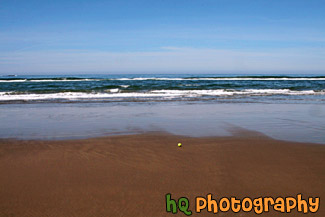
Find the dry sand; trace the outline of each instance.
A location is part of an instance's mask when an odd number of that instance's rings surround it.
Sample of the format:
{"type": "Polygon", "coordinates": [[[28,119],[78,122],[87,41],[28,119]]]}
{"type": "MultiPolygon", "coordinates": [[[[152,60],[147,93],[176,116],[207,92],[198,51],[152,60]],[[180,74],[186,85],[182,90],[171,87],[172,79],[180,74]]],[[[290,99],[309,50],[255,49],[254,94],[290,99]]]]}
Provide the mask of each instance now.
{"type": "MultiPolygon", "coordinates": [[[[176,136],[165,134],[148,134],[62,141],[40,141],[0,140],[0,216],[35,217],[94,217],[137,216],[146,217],[185,216],[182,212],[175,215],[165,212],[165,193],[171,193],[173,198],[184,196],[190,198],[190,209],[194,212],[194,203],[195,196],[204,196],[209,193],[213,194],[215,198],[235,196],[241,198],[247,196],[251,197],[270,196],[294,196],[301,192],[304,198],[317,196],[321,197],[320,210],[315,214],[306,215],[295,212],[287,215],[272,211],[261,216],[325,216],[325,211],[322,199],[325,198],[325,145],[306,144],[273,140],[262,135],[251,133],[246,133],[246,137],[241,136],[208,138],[195,138],[176,136]],[[184,144],[180,149],[177,145],[178,141],[184,144]]],[[[193,213],[193,216],[255,216],[254,212],[248,213],[225,213],[211,214],[204,211],[199,214],[193,213]]]]}

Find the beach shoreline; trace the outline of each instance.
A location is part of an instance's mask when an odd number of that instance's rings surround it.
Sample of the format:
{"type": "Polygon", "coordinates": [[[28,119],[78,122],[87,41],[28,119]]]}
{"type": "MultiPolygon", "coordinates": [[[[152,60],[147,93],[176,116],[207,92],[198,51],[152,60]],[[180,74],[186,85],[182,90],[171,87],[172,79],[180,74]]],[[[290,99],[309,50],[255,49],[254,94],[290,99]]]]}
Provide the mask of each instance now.
{"type": "MultiPolygon", "coordinates": [[[[304,198],[313,197],[320,197],[321,203],[324,196],[325,168],[325,145],[283,141],[272,139],[260,133],[244,131],[233,136],[217,137],[193,137],[172,135],[167,133],[151,133],[72,140],[28,140],[0,139],[0,172],[1,176],[0,187],[0,216],[140,216],[167,216],[172,214],[166,212],[165,195],[170,192],[173,198],[186,197],[190,199],[190,209],[194,212],[194,201],[196,196],[205,196],[210,193],[216,198],[236,196],[236,198],[278,197],[296,196],[301,193],[304,198]],[[181,141],[182,147],[176,146],[181,141]]],[[[235,213],[227,212],[221,214],[225,216],[252,216],[256,215],[253,211],[235,213]]],[[[194,216],[215,215],[203,209],[201,213],[192,212],[194,216]]],[[[262,216],[276,216],[282,214],[271,209],[269,213],[263,213],[262,216]]],[[[295,209],[287,216],[306,216],[295,209]]],[[[320,209],[312,216],[324,216],[324,210],[321,204],[320,209]]],[[[186,216],[180,212],[175,216],[186,216]]]]}
{"type": "Polygon", "coordinates": [[[13,104],[0,106],[0,138],[36,139],[51,140],[79,139],[126,134],[137,134],[151,132],[166,132],[178,135],[197,137],[218,136],[216,137],[231,136],[241,128],[260,132],[275,139],[286,140],[300,142],[324,144],[325,138],[325,108],[324,104],[297,104],[275,103],[220,103],[204,102],[198,103],[178,102],[148,103],[93,103],[85,104],[81,103],[63,104],[58,103],[48,104],[13,104]]]}

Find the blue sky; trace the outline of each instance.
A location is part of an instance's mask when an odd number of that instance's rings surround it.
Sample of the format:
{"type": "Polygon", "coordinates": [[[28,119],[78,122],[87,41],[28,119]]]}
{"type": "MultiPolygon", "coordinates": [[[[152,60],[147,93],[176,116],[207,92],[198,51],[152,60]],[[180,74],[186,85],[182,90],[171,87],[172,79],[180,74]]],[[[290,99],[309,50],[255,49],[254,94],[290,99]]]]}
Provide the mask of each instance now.
{"type": "Polygon", "coordinates": [[[325,1],[321,0],[186,0],[162,0],[152,1],[136,0],[103,1],[93,0],[59,0],[53,1],[37,0],[0,0],[0,74],[12,73],[31,74],[94,73],[214,73],[325,73],[325,1]]]}

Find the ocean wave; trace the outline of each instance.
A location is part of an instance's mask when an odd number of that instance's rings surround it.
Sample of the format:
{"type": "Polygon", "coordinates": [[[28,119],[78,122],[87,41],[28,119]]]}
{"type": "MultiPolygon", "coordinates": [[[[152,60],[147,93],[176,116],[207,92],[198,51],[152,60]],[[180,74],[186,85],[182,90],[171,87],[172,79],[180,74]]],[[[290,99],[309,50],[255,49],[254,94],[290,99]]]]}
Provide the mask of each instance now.
{"type": "Polygon", "coordinates": [[[29,82],[73,82],[88,81],[99,81],[102,79],[63,79],[59,80],[45,79],[36,79],[32,80],[26,80],[29,82]]]}
{"type": "Polygon", "coordinates": [[[111,88],[113,89],[108,89],[104,91],[107,92],[112,93],[116,93],[120,92],[120,89],[118,88],[111,88]]]}
{"type": "Polygon", "coordinates": [[[11,80],[0,80],[0,82],[25,82],[28,80],[26,79],[15,79],[11,80]]]}
{"type": "Polygon", "coordinates": [[[157,98],[168,99],[184,97],[191,98],[201,97],[208,96],[234,96],[238,95],[243,96],[259,96],[282,95],[325,95],[325,90],[319,91],[310,90],[298,91],[286,89],[256,89],[234,90],[229,89],[207,90],[154,90],[146,92],[122,92],[117,88],[115,89],[110,89],[106,92],[89,93],[81,92],[72,92],[50,93],[43,94],[27,93],[5,92],[0,92],[0,101],[19,101],[42,100],[72,100],[95,99],[125,98],[157,98]]]}
{"type": "Polygon", "coordinates": [[[325,92],[321,91],[317,92],[313,90],[295,91],[296,90],[282,89],[250,89],[240,90],[224,89],[220,89],[218,90],[155,90],[150,92],[153,93],[163,93],[168,95],[170,94],[174,95],[187,96],[222,96],[243,95],[254,95],[258,96],[259,95],[263,96],[270,95],[325,95],[325,92]]]}

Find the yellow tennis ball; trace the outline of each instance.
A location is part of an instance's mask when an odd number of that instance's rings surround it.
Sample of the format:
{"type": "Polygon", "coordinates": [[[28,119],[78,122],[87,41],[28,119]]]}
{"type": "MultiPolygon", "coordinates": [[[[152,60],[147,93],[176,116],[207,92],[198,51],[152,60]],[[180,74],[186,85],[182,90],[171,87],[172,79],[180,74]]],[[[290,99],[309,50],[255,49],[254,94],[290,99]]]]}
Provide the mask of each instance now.
{"type": "Polygon", "coordinates": [[[181,147],[183,145],[180,143],[178,143],[178,147],[181,147]]]}

